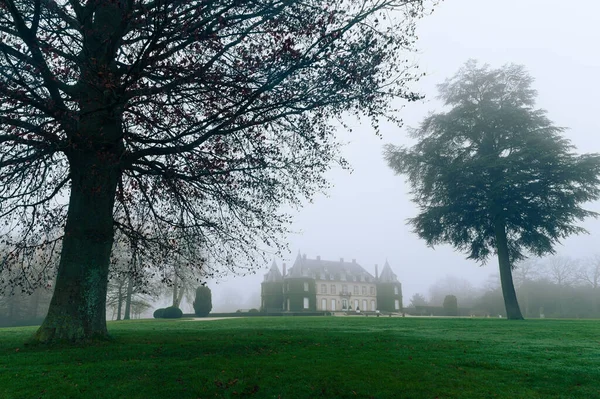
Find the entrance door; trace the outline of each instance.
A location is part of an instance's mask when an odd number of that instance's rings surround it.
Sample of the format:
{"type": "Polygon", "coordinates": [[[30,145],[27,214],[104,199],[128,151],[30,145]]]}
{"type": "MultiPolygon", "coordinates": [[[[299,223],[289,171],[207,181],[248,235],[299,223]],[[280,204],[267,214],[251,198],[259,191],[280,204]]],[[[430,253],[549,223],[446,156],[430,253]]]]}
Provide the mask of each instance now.
{"type": "Polygon", "coordinates": [[[326,299],[322,299],[321,306],[321,310],[325,311],[327,310],[326,305],[327,305],[327,301],[326,299]]]}
{"type": "Polygon", "coordinates": [[[357,310],[359,307],[359,301],[360,300],[356,299],[354,301],[354,310],[357,310]]]}
{"type": "Polygon", "coordinates": [[[331,311],[335,311],[336,309],[336,301],[337,300],[333,299],[331,301],[331,311]]]}

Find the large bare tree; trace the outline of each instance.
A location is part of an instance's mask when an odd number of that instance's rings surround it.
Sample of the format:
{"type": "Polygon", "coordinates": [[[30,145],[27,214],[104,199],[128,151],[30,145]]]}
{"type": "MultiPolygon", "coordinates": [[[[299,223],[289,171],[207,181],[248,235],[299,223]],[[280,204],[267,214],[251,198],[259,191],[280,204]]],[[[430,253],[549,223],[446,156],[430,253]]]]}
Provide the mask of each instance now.
{"type": "MultiPolygon", "coordinates": [[[[277,241],[290,218],[279,210],[282,204],[296,206],[326,185],[322,174],[338,156],[332,121],[346,113],[367,116],[376,128],[381,118],[393,116],[395,99],[415,100],[419,98],[406,84],[419,76],[405,55],[415,45],[415,22],[424,12],[423,0],[347,0],[343,1],[291,0],[0,0],[0,216],[4,225],[3,236],[16,258],[62,241],[55,291],[48,314],[34,341],[79,340],[106,336],[105,302],[110,253],[116,228],[131,238],[165,249],[182,247],[180,240],[201,245],[221,268],[246,267],[263,246],[279,248],[277,241]],[[141,224],[128,216],[132,209],[143,209],[149,220],[141,224]]],[[[34,284],[33,271],[23,266],[14,277],[13,284],[34,284]]]]}

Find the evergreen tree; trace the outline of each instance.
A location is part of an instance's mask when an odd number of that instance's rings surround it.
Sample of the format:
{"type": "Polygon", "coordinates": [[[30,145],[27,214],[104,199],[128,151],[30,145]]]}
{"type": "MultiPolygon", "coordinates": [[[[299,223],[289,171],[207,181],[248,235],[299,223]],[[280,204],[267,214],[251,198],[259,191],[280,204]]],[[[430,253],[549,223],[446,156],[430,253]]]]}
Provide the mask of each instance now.
{"type": "Polygon", "coordinates": [[[484,263],[493,253],[498,256],[502,288],[508,319],[522,319],[512,279],[512,267],[529,253],[539,256],[554,252],[553,246],[568,235],[586,232],[575,223],[597,213],[583,209],[581,204],[599,198],[600,155],[594,154],[575,155],[573,146],[561,134],[565,129],[554,125],[546,116],[546,111],[535,108],[535,91],[531,86],[533,79],[522,66],[510,64],[498,69],[478,65],[475,61],[469,61],[455,76],[439,86],[440,97],[450,110],[430,114],[411,134],[419,141],[411,148],[386,145],[385,158],[396,173],[405,174],[412,188],[413,200],[419,207],[420,213],[409,221],[415,232],[431,246],[447,243],[468,254],[468,258],[484,263]]]}

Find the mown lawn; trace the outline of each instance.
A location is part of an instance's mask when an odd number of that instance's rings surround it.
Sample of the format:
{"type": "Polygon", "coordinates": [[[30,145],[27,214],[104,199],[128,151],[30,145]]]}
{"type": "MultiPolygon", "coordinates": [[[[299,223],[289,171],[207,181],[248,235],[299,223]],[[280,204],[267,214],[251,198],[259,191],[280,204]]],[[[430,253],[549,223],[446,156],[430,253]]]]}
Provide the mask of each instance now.
{"type": "Polygon", "coordinates": [[[438,319],[354,317],[275,317],[216,320],[212,321],[159,321],[153,320],[110,322],[108,327],[115,340],[86,347],[27,347],[22,344],[36,328],[0,328],[0,398],[207,398],[211,397],[302,398],[600,398],[600,322],[572,320],[531,320],[515,322],[495,319],[438,319]]]}

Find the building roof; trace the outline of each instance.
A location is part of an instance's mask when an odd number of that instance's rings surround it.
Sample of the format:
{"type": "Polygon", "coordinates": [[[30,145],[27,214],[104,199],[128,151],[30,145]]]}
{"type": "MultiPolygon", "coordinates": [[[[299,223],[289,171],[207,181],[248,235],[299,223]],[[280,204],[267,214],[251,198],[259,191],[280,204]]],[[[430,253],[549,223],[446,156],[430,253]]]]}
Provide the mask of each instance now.
{"type": "Polygon", "coordinates": [[[283,277],[277,266],[275,261],[273,261],[272,265],[269,271],[269,272],[264,275],[264,282],[274,282],[283,281],[283,277]]]}
{"type": "Polygon", "coordinates": [[[301,277],[306,277],[324,280],[375,282],[375,278],[353,259],[352,262],[345,262],[342,258],[338,261],[321,260],[319,255],[316,259],[309,259],[304,255],[298,255],[286,278],[301,277]]]}
{"type": "Polygon", "coordinates": [[[394,282],[398,282],[397,276],[393,273],[389,264],[387,260],[386,261],[379,277],[378,282],[389,283],[394,282]]]}

